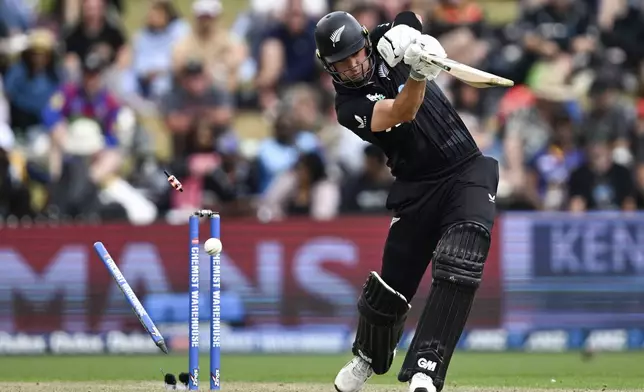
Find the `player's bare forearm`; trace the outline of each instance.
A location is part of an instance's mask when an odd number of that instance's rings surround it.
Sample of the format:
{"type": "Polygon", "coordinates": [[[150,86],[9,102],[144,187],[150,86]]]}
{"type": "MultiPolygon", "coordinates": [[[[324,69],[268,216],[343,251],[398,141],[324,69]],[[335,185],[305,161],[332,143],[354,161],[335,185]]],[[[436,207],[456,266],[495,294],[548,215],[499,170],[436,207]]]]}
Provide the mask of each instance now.
{"type": "Polygon", "coordinates": [[[417,113],[424,100],[426,85],[426,80],[419,81],[409,77],[401,92],[396,98],[394,102],[394,111],[400,115],[404,122],[408,122],[414,120],[417,113]]]}
{"type": "Polygon", "coordinates": [[[385,131],[399,124],[413,121],[423,101],[426,85],[426,81],[418,81],[412,78],[409,78],[398,95],[395,99],[387,99],[378,101],[373,108],[371,127],[372,132],[378,132],[385,131]]]}

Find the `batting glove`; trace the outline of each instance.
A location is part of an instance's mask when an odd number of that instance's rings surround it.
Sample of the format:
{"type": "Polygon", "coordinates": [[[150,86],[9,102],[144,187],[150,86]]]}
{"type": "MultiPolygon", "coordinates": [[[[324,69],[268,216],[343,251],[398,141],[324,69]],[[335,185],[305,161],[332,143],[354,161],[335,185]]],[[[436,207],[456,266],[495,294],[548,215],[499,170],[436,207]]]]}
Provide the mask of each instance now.
{"type": "Polygon", "coordinates": [[[421,34],[418,30],[406,25],[398,25],[391,28],[379,41],[377,45],[377,49],[381,56],[390,67],[394,67],[403,60],[405,52],[414,40],[421,36],[421,34]]]}
{"type": "Polygon", "coordinates": [[[404,62],[411,67],[411,71],[410,76],[415,79],[420,80],[426,79],[431,80],[435,79],[440,74],[441,70],[439,67],[429,64],[422,60],[421,58],[423,54],[431,54],[445,59],[447,55],[444,49],[437,39],[428,35],[421,35],[408,47],[404,54],[404,62]]]}

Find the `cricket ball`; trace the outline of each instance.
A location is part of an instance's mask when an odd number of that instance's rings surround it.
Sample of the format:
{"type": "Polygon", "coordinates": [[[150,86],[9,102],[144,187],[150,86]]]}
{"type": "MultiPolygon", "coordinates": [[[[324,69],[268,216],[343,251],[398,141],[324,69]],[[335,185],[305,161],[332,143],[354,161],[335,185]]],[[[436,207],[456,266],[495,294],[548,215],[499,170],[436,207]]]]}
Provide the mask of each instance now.
{"type": "Polygon", "coordinates": [[[213,256],[219,254],[222,250],[223,246],[221,241],[219,239],[215,238],[210,238],[204,242],[204,249],[209,255],[213,256]]]}

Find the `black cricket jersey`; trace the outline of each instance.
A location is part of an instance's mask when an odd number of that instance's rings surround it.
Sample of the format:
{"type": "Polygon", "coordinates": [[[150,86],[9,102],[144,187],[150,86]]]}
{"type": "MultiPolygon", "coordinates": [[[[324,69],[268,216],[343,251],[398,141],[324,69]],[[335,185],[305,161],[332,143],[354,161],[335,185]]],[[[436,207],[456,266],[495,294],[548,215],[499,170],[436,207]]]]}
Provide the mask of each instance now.
{"type": "Polygon", "coordinates": [[[481,154],[473,138],[454,108],[434,81],[427,82],[424,100],[414,120],[380,132],[371,132],[371,119],[376,102],[383,99],[395,99],[409,77],[410,68],[402,61],[393,68],[389,67],[377,52],[377,42],[389,28],[391,24],[379,25],[370,35],[374,56],[376,69],[370,83],[360,88],[350,88],[334,82],[336,92],[335,105],[338,121],[343,126],[349,129],[364,140],[380,147],[388,158],[387,164],[396,178],[403,181],[414,181],[432,178],[448,173],[465,162],[481,154]]]}

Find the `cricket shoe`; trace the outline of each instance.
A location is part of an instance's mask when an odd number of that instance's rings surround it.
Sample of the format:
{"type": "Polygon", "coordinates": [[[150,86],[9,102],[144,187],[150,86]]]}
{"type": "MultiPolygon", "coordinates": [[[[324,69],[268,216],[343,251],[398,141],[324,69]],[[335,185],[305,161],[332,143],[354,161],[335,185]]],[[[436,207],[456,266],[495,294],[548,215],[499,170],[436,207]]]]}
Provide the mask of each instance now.
{"type": "Polygon", "coordinates": [[[436,392],[436,389],[434,385],[431,377],[423,373],[417,373],[412,377],[409,388],[409,392],[436,392]]]}
{"type": "Polygon", "coordinates": [[[373,371],[369,363],[357,355],[341,369],[335,379],[334,384],[336,391],[341,392],[357,392],[361,390],[369,378],[373,375],[373,371]]]}

